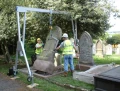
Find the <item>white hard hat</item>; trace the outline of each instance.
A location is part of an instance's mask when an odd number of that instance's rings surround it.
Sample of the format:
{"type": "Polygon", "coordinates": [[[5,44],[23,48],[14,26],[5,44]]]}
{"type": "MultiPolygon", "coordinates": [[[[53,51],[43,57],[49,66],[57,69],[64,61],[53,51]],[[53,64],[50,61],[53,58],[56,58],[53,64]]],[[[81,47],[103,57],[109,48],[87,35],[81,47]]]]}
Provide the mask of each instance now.
{"type": "Polygon", "coordinates": [[[63,37],[67,38],[68,36],[67,32],[66,34],[65,32],[62,37],[63,37]]]}

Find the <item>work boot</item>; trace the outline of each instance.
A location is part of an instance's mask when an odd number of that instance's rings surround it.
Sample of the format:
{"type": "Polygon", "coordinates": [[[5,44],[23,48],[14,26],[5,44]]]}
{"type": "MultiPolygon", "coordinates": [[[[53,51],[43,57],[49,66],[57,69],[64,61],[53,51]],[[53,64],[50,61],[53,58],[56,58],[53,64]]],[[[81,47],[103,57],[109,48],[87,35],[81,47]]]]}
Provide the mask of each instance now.
{"type": "Polygon", "coordinates": [[[65,77],[67,77],[67,74],[69,73],[65,72],[64,72],[62,76],[65,77]]]}
{"type": "Polygon", "coordinates": [[[71,70],[71,76],[73,76],[73,74],[74,70],[71,70]]]}

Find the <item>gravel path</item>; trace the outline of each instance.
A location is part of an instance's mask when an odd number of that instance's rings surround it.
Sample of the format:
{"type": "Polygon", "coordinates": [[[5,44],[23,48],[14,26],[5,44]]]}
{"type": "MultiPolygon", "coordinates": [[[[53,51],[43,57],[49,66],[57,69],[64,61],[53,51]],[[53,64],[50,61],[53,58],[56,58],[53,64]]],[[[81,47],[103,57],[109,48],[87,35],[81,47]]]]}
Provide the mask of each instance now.
{"type": "Polygon", "coordinates": [[[19,82],[21,81],[15,80],[10,79],[10,77],[4,74],[0,73],[0,91],[41,91],[39,90],[34,88],[30,89],[31,88],[26,87],[27,85],[23,83],[19,82]]]}

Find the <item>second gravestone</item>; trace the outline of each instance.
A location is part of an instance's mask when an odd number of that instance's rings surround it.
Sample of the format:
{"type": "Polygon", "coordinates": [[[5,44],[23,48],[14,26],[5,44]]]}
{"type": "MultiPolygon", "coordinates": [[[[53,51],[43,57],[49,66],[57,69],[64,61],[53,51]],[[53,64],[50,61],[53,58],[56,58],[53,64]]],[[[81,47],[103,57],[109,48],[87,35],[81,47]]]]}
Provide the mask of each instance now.
{"type": "Polygon", "coordinates": [[[80,53],[80,54],[79,58],[80,56],[79,63],[78,65],[76,65],[76,69],[78,69],[82,71],[88,70],[90,67],[94,65],[93,56],[92,58],[93,53],[92,52],[92,48],[93,44],[92,39],[89,33],[85,31],[85,33],[84,31],[80,38],[80,45],[79,43],[80,47],[80,51],[79,49],[80,53]]]}
{"type": "Polygon", "coordinates": [[[96,44],[96,56],[101,57],[103,57],[103,45],[102,40],[99,39],[96,44]]]}

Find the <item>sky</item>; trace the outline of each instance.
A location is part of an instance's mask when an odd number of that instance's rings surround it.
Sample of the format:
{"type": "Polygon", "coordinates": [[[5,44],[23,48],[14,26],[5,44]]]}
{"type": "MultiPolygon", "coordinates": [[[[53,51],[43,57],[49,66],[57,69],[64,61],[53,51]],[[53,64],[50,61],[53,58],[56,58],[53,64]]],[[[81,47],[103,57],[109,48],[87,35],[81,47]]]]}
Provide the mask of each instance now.
{"type": "MultiPolygon", "coordinates": [[[[112,27],[106,32],[113,33],[120,32],[120,18],[116,18],[111,15],[110,20],[110,24],[114,27],[112,27]]],[[[119,10],[120,10],[120,0],[111,0],[115,3],[112,4],[119,10]]]]}

